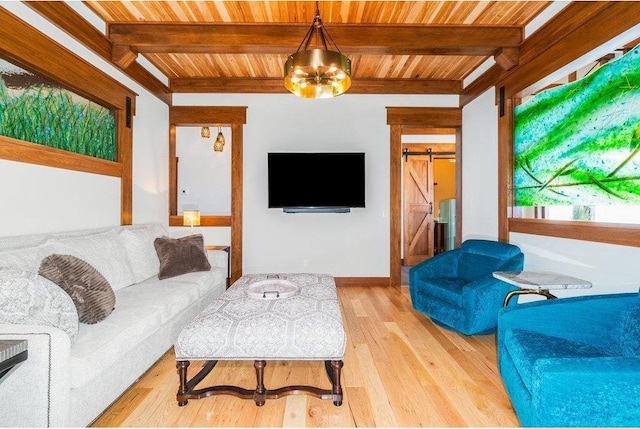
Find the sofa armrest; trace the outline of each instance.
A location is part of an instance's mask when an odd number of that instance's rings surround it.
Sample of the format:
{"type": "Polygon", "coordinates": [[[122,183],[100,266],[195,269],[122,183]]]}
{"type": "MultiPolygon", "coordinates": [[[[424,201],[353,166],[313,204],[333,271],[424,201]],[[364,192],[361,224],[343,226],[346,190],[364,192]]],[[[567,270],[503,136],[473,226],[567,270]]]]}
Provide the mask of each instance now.
{"type": "Polygon", "coordinates": [[[640,426],[640,357],[602,357],[600,358],[575,358],[541,359],[534,366],[533,379],[538,381],[533,383],[532,396],[533,406],[538,412],[541,426],[608,426],[640,426]]]}
{"type": "Polygon", "coordinates": [[[524,254],[520,253],[512,257],[507,260],[499,267],[494,271],[522,271],[524,266],[524,254]]]}
{"type": "MultiPolygon", "coordinates": [[[[480,311],[489,307],[495,309],[494,323],[497,318],[499,310],[502,306],[504,299],[509,292],[518,289],[518,287],[499,280],[494,277],[492,272],[480,278],[465,285],[463,292],[464,308],[476,308],[480,311]]],[[[504,262],[496,271],[522,271],[524,260],[524,255],[521,253],[504,262]]]]}
{"type": "Polygon", "coordinates": [[[622,294],[593,295],[532,302],[513,306],[503,307],[499,310],[497,339],[499,350],[503,345],[504,333],[510,329],[522,329],[559,337],[572,341],[589,344],[602,348],[617,347],[617,337],[610,333],[619,331],[621,323],[633,306],[639,303],[638,293],[624,293],[622,294]]]}
{"type": "Polygon", "coordinates": [[[2,382],[0,386],[0,420],[2,426],[15,427],[69,427],[70,385],[70,338],[65,332],[54,327],[35,325],[0,324],[0,340],[9,340],[26,339],[28,343],[28,355],[27,360],[18,365],[2,382]]]}
{"type": "Polygon", "coordinates": [[[229,257],[229,252],[222,250],[207,250],[207,257],[212,267],[217,267],[222,268],[226,271],[228,269],[229,257]]]}

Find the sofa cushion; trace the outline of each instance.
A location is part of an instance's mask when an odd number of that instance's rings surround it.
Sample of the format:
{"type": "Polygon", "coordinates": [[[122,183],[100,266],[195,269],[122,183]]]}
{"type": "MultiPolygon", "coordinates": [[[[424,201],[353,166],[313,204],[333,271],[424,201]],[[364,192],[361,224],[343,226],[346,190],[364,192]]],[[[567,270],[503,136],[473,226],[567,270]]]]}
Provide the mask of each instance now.
{"type": "Polygon", "coordinates": [[[204,244],[204,237],[200,234],[174,239],[169,237],[161,237],[155,239],[154,244],[160,263],[158,278],[165,279],[193,272],[210,270],[211,266],[208,260],[204,244]]]}
{"type": "Polygon", "coordinates": [[[78,333],[78,314],[74,304],[68,294],[55,284],[47,279],[32,272],[0,268],[0,321],[13,324],[34,325],[43,325],[52,326],[62,330],[68,334],[72,343],[74,342],[78,333]]]}
{"type": "Polygon", "coordinates": [[[188,307],[212,292],[212,288],[217,288],[216,295],[220,295],[224,289],[224,279],[225,273],[223,269],[215,269],[211,271],[192,273],[167,280],[160,280],[155,277],[148,279],[141,283],[115,291],[117,306],[111,315],[101,323],[94,325],[81,325],[76,343],[71,351],[71,388],[77,388],[87,384],[109,367],[117,365],[121,356],[132,350],[159,331],[166,330],[165,326],[188,307]]]}
{"type": "Polygon", "coordinates": [[[113,311],[115,304],[115,295],[108,282],[93,266],[82,260],[70,255],[61,255],[55,254],[47,257],[41,262],[39,274],[55,283],[68,293],[77,309],[79,321],[83,323],[92,324],[102,321],[113,311]]]}
{"type": "Polygon", "coordinates": [[[477,279],[484,276],[489,275],[504,263],[504,259],[501,259],[489,256],[467,252],[463,252],[459,260],[458,267],[458,276],[466,280],[477,279]]]}
{"type": "Polygon", "coordinates": [[[512,329],[505,332],[504,344],[506,349],[518,370],[520,376],[527,389],[531,391],[533,382],[532,377],[536,362],[541,359],[556,358],[584,358],[613,356],[610,352],[588,344],[574,342],[569,340],[532,331],[520,329],[512,329]]]}
{"type": "Polygon", "coordinates": [[[640,303],[633,307],[623,322],[620,338],[620,346],[622,355],[627,357],[640,355],[640,303]]]}
{"type": "Polygon", "coordinates": [[[47,256],[54,253],[54,248],[50,242],[41,242],[33,245],[19,246],[0,251],[0,267],[8,268],[35,273],[38,271],[41,261],[47,256]]]}
{"type": "Polygon", "coordinates": [[[101,273],[109,283],[114,291],[130,285],[135,282],[133,272],[124,247],[115,230],[108,230],[100,233],[93,233],[83,236],[77,236],[65,238],[55,238],[50,241],[56,250],[52,253],[73,255],[89,263],[101,273]]]}
{"type": "Polygon", "coordinates": [[[129,260],[132,268],[135,282],[138,283],[158,274],[160,266],[159,260],[154,247],[154,240],[167,234],[167,231],[158,223],[137,225],[122,227],[119,232],[119,236],[124,245],[129,260]]]}
{"type": "Polygon", "coordinates": [[[463,288],[468,282],[459,278],[432,278],[425,280],[420,280],[420,290],[424,290],[430,295],[439,299],[449,304],[459,307],[463,307],[463,288]]]}
{"type": "Polygon", "coordinates": [[[119,306],[121,301],[144,302],[145,307],[155,308],[160,311],[160,320],[163,324],[169,321],[184,308],[211,292],[213,286],[219,287],[219,294],[224,291],[226,273],[224,269],[218,268],[212,268],[211,270],[191,273],[162,280],[153,277],[131,287],[123,289],[118,292],[119,306]]]}

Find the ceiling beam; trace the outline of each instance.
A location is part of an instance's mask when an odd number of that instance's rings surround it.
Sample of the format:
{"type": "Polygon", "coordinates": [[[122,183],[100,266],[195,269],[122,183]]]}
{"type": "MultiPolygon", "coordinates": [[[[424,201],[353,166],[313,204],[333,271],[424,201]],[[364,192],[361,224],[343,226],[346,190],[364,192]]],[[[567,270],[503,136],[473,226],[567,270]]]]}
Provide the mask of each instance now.
{"type": "MultiPolygon", "coordinates": [[[[221,78],[176,78],[170,79],[170,89],[175,93],[288,93],[284,87],[282,78],[221,78]]],[[[353,78],[351,87],[347,93],[352,94],[459,94],[462,89],[462,83],[458,80],[401,79],[373,79],[353,78]]]]}
{"type": "MultiPolygon", "coordinates": [[[[290,54],[297,48],[308,29],[308,25],[287,24],[179,24],[134,23],[130,24],[109,24],[108,37],[114,44],[131,46],[133,50],[142,53],[237,53],[290,54]]],[[[342,51],[347,54],[404,55],[467,55],[490,56],[499,48],[519,46],[523,38],[523,29],[518,26],[488,26],[454,25],[442,26],[420,25],[331,24],[327,29],[342,51]]]]}
{"type": "Polygon", "coordinates": [[[517,66],[519,62],[519,48],[501,48],[495,53],[494,58],[495,62],[499,65],[505,70],[510,70],[517,66]]]}
{"type": "MultiPolygon", "coordinates": [[[[506,90],[506,97],[514,97],[520,92],[575,60],[595,49],[629,29],[638,24],[638,16],[640,16],[640,2],[625,2],[603,2],[607,4],[597,13],[573,31],[555,40],[536,56],[526,63],[511,70],[496,85],[504,86],[506,90]]],[[[525,50],[521,48],[521,61],[526,54],[525,50]]]]}
{"type": "Polygon", "coordinates": [[[172,96],[169,88],[165,85],[146,69],[135,61],[135,53],[130,53],[128,48],[120,47],[114,49],[110,40],[88,22],[79,14],[64,2],[58,1],[28,1],[24,3],[35,11],[97,54],[105,60],[113,64],[166,104],[170,105],[172,101],[172,96]]]}
{"type": "Polygon", "coordinates": [[[399,125],[404,128],[405,127],[436,128],[453,128],[462,126],[462,108],[430,107],[387,107],[387,125],[399,125]]]}
{"type": "MultiPolygon", "coordinates": [[[[456,132],[456,128],[427,128],[419,126],[402,126],[402,135],[450,135],[455,136],[456,132]]],[[[435,144],[444,144],[442,143],[432,143],[435,144]]]]}
{"type": "MultiPolygon", "coordinates": [[[[590,25],[585,24],[610,6],[613,2],[592,2],[573,2],[564,8],[543,26],[524,41],[520,47],[517,59],[519,63],[509,71],[499,65],[495,65],[489,69],[475,80],[464,88],[461,95],[460,105],[464,106],[495,85],[509,73],[515,73],[552,46],[579,29],[590,25]]],[[[575,51],[576,46],[567,46],[568,53],[575,51]]],[[[588,40],[582,40],[578,45],[588,43],[588,40]]]]}

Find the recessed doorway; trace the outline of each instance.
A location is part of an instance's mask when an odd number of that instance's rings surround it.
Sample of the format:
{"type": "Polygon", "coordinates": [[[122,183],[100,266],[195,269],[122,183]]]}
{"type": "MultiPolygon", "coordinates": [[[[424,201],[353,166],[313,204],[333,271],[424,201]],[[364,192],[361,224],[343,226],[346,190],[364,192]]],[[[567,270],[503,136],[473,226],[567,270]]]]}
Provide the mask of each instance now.
{"type": "MultiPolygon", "coordinates": [[[[389,260],[390,274],[389,286],[398,286],[402,285],[403,217],[403,160],[402,145],[404,136],[413,136],[440,132],[455,136],[455,193],[457,201],[461,201],[462,196],[461,181],[461,146],[462,108],[430,107],[387,107],[387,123],[390,127],[390,256],[389,260]]],[[[458,245],[460,240],[462,207],[462,203],[457,203],[455,207],[455,234],[454,245],[458,245]]]]}
{"type": "Polygon", "coordinates": [[[414,136],[406,140],[429,141],[433,139],[434,143],[402,143],[402,150],[402,225],[402,270],[401,285],[408,285],[408,271],[410,267],[452,248],[455,241],[455,203],[456,193],[455,134],[439,134],[434,135],[414,136]]]}

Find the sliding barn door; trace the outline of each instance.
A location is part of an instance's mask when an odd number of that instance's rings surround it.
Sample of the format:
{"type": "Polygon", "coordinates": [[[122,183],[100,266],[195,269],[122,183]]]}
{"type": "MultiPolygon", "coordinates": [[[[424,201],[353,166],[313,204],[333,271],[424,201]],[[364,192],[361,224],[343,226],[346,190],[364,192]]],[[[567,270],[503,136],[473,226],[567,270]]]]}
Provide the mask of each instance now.
{"type": "Polygon", "coordinates": [[[433,163],[428,156],[421,156],[409,156],[407,161],[403,160],[404,178],[403,191],[404,209],[404,265],[414,265],[434,255],[434,244],[433,235],[434,231],[433,216],[433,163]]]}

